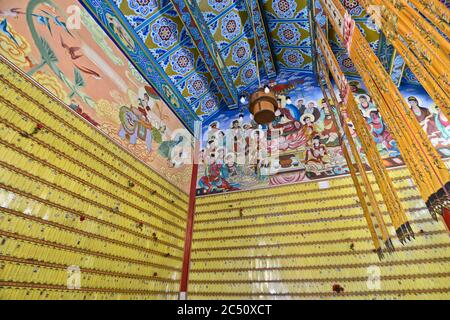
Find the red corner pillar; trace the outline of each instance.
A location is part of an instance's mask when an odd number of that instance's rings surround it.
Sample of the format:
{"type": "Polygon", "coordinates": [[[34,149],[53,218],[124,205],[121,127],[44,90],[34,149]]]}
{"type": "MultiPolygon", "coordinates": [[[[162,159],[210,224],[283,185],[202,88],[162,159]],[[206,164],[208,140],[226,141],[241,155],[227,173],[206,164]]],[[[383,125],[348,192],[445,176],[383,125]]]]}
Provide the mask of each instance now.
{"type": "Polygon", "coordinates": [[[185,235],[184,253],[181,277],[179,299],[182,300],[187,300],[188,285],[190,266],[191,249],[192,245],[192,240],[194,221],[195,209],[196,193],[196,189],[198,169],[198,165],[199,145],[200,145],[198,137],[202,135],[196,134],[194,145],[192,172],[190,189],[189,200],[188,212],[187,219],[187,223],[185,235]]]}

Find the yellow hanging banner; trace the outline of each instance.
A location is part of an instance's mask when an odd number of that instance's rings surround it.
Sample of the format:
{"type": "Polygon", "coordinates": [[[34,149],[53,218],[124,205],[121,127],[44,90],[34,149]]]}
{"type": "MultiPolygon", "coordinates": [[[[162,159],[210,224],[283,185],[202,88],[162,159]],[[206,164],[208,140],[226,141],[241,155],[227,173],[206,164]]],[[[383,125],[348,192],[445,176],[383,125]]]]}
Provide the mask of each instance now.
{"type": "MultiPolygon", "coordinates": [[[[329,99],[323,84],[319,81],[320,86],[330,114],[331,114],[337,128],[343,127],[351,150],[362,179],[362,184],[359,182],[356,171],[340,129],[338,129],[338,135],[343,154],[350,172],[351,177],[357,193],[371,236],[374,246],[380,260],[383,258],[383,252],[379,240],[374,221],[372,219],[363,189],[368,194],[371,207],[377,213],[375,213],[380,231],[389,251],[393,251],[393,247],[392,242],[388,236],[387,230],[372,188],[363,165],[362,161],[358,152],[354,152],[357,150],[348,128],[346,121],[343,121],[338,103],[331,88],[327,85],[329,91],[340,120],[337,119],[329,103],[329,99]]],[[[326,74],[320,66],[318,66],[319,73],[326,74]]]]}
{"type": "Polygon", "coordinates": [[[389,41],[403,58],[405,62],[434,101],[447,118],[450,118],[450,75],[449,71],[450,61],[450,43],[438,33],[433,26],[428,23],[420,14],[403,0],[399,0],[394,4],[389,1],[383,0],[360,0],[360,4],[370,13],[372,18],[383,32],[389,41]]]}
{"type": "Polygon", "coordinates": [[[448,35],[450,34],[450,11],[446,8],[444,4],[438,0],[409,0],[417,9],[423,15],[432,23],[445,34],[448,35]]]}
{"type": "MultiPolygon", "coordinates": [[[[360,112],[352,93],[346,89],[341,91],[341,97],[345,98],[343,103],[345,104],[347,113],[354,126],[370,166],[374,174],[377,183],[381,192],[393,225],[399,238],[402,243],[415,236],[411,228],[395,188],[387,172],[372,136],[367,127],[367,123],[360,112]]],[[[327,63],[330,68],[331,73],[336,82],[345,84],[347,81],[329,45],[321,28],[316,23],[317,46],[323,54],[327,63]]],[[[328,71],[323,67],[325,73],[328,71]]]]}
{"type": "MultiPolygon", "coordinates": [[[[361,33],[339,0],[319,0],[325,12],[342,43],[347,49],[349,55],[377,106],[380,113],[390,130],[397,143],[403,159],[409,170],[432,216],[437,220],[437,214],[442,214],[443,209],[449,207],[450,201],[448,193],[450,186],[450,178],[448,170],[431,143],[396,86],[393,82],[361,33]]],[[[338,74],[340,78],[336,79],[344,100],[347,99],[349,90],[345,78],[338,74]]],[[[319,45],[328,45],[326,38],[322,39],[318,36],[319,45]]],[[[329,70],[333,73],[333,66],[329,70]]],[[[323,54],[327,57],[327,53],[323,54]]]]}

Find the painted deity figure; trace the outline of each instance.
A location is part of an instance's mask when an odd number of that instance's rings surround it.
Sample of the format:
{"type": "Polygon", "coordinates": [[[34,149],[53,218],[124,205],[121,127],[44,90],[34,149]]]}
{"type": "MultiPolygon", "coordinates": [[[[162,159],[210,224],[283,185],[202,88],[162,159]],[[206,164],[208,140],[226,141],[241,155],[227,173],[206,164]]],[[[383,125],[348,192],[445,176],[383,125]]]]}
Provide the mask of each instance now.
{"type": "Polygon", "coordinates": [[[311,114],[313,115],[315,120],[313,121],[317,121],[320,117],[320,112],[319,110],[313,101],[308,102],[308,103],[306,107],[304,106],[300,108],[300,119],[303,115],[307,114],[311,114]]]}
{"type": "Polygon", "coordinates": [[[266,158],[267,159],[261,159],[261,160],[258,164],[258,175],[257,173],[258,179],[261,181],[267,181],[270,174],[270,166],[271,168],[270,160],[266,158]]]}
{"type": "Polygon", "coordinates": [[[206,175],[200,178],[199,182],[199,186],[207,193],[211,193],[213,191],[222,191],[224,190],[229,191],[236,190],[226,179],[228,178],[229,172],[227,168],[223,163],[219,163],[216,158],[216,155],[213,153],[209,155],[208,163],[206,171],[206,175]]]}
{"type": "Polygon", "coordinates": [[[254,168],[255,163],[258,163],[258,159],[260,151],[264,146],[262,143],[261,135],[260,130],[255,130],[250,133],[250,142],[248,158],[248,167],[250,168],[254,168]]]}
{"type": "Polygon", "coordinates": [[[322,138],[324,141],[325,145],[330,146],[335,146],[339,145],[338,134],[338,128],[335,122],[331,113],[332,112],[334,112],[334,110],[329,110],[327,103],[325,99],[322,99],[322,109],[324,114],[323,119],[323,127],[321,133],[322,138]]]}
{"type": "Polygon", "coordinates": [[[434,117],[435,123],[438,129],[442,135],[442,140],[446,142],[446,144],[449,144],[450,136],[450,122],[444,115],[441,111],[439,111],[437,106],[434,107],[438,111],[434,113],[434,117]]]}
{"type": "Polygon", "coordinates": [[[377,108],[368,95],[364,94],[360,94],[358,97],[358,105],[361,112],[365,119],[369,129],[374,139],[378,146],[387,151],[391,157],[395,157],[400,155],[396,142],[388,130],[386,125],[381,117],[377,108]]]}
{"type": "Polygon", "coordinates": [[[317,132],[315,126],[315,120],[316,122],[314,115],[310,113],[306,113],[301,116],[300,121],[303,125],[303,132],[305,136],[308,140],[309,139],[317,134],[317,132]]]}
{"type": "Polygon", "coordinates": [[[219,125],[217,121],[214,121],[209,125],[206,133],[205,158],[205,159],[211,154],[216,152],[218,148],[220,148],[225,139],[220,139],[224,137],[224,132],[219,129],[219,125]]]}
{"type": "Polygon", "coordinates": [[[230,130],[232,135],[232,151],[236,153],[237,153],[240,151],[242,136],[242,132],[241,125],[239,120],[233,120],[232,123],[230,130]]]}
{"type": "Polygon", "coordinates": [[[327,162],[324,160],[324,156],[327,155],[327,150],[325,145],[321,143],[320,142],[320,137],[321,136],[318,135],[314,136],[311,142],[307,144],[306,151],[305,164],[316,163],[323,164],[327,162]]]}
{"type": "Polygon", "coordinates": [[[301,110],[305,108],[304,99],[298,99],[296,102],[296,106],[298,109],[300,113],[301,111],[301,110]]]}
{"type": "Polygon", "coordinates": [[[276,117],[271,126],[275,129],[279,129],[282,135],[288,135],[297,131],[301,129],[301,125],[296,116],[299,116],[293,114],[293,110],[291,105],[291,107],[287,107],[278,109],[276,113],[276,117]]]}
{"type": "Polygon", "coordinates": [[[398,151],[397,143],[387,129],[377,110],[372,110],[369,115],[369,120],[367,121],[369,128],[376,143],[383,146],[389,153],[391,157],[399,156],[400,154],[399,149],[398,151]]]}
{"type": "Polygon", "coordinates": [[[252,126],[248,123],[245,123],[243,126],[244,133],[245,149],[245,156],[247,157],[249,153],[251,140],[251,136],[252,130],[251,131],[252,126]]]}
{"type": "Polygon", "coordinates": [[[219,125],[217,121],[212,121],[208,127],[206,134],[207,136],[207,140],[209,140],[218,133],[220,129],[219,130],[219,125]]]}
{"type": "Polygon", "coordinates": [[[358,96],[358,105],[363,115],[366,119],[369,119],[370,117],[370,112],[374,111],[378,111],[377,110],[376,106],[372,103],[370,98],[366,95],[364,94],[362,94],[358,96]]]}
{"type": "Polygon", "coordinates": [[[233,177],[238,175],[238,167],[236,161],[235,163],[235,158],[233,154],[228,154],[225,158],[225,162],[224,162],[227,169],[230,177],[233,177]]]}
{"type": "Polygon", "coordinates": [[[120,129],[118,134],[121,139],[126,140],[132,145],[136,144],[138,138],[145,141],[147,151],[152,152],[152,130],[153,126],[151,120],[150,114],[153,104],[150,99],[149,95],[146,91],[146,87],[139,91],[141,96],[139,99],[137,108],[133,106],[130,107],[124,106],[120,109],[119,116],[121,123],[120,129]]]}
{"type": "Polygon", "coordinates": [[[431,138],[435,138],[433,137],[439,136],[439,131],[434,120],[433,114],[427,108],[420,106],[418,99],[411,95],[408,99],[408,103],[414,115],[419,122],[423,129],[427,134],[431,138]]]}

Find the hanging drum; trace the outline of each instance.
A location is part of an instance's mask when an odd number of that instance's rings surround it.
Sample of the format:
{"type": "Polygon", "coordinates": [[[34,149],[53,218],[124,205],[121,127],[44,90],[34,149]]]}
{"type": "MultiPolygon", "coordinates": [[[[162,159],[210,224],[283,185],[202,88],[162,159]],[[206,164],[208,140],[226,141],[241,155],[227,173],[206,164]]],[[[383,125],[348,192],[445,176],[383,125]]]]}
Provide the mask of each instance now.
{"type": "Polygon", "coordinates": [[[250,96],[249,109],[253,116],[255,121],[259,124],[267,124],[271,122],[275,119],[275,112],[278,108],[278,103],[275,94],[271,91],[268,93],[265,92],[263,88],[260,88],[250,96]]]}

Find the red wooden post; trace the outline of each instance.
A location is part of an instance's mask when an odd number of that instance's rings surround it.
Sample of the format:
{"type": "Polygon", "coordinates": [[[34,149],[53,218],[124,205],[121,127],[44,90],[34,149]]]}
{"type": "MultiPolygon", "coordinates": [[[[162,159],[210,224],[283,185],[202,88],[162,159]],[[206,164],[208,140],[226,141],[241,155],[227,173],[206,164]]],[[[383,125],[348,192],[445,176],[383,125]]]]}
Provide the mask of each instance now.
{"type": "Polygon", "coordinates": [[[443,219],[448,231],[450,232],[450,209],[446,208],[443,208],[443,216],[442,214],[443,219]]]}
{"type": "Polygon", "coordinates": [[[184,253],[182,271],[181,275],[180,290],[179,299],[184,301],[187,297],[188,285],[190,266],[190,259],[191,253],[192,239],[194,220],[195,209],[196,193],[196,189],[198,169],[198,161],[199,143],[198,139],[195,139],[194,150],[191,181],[190,189],[189,202],[187,221],[186,231],[185,236],[184,253]]]}

